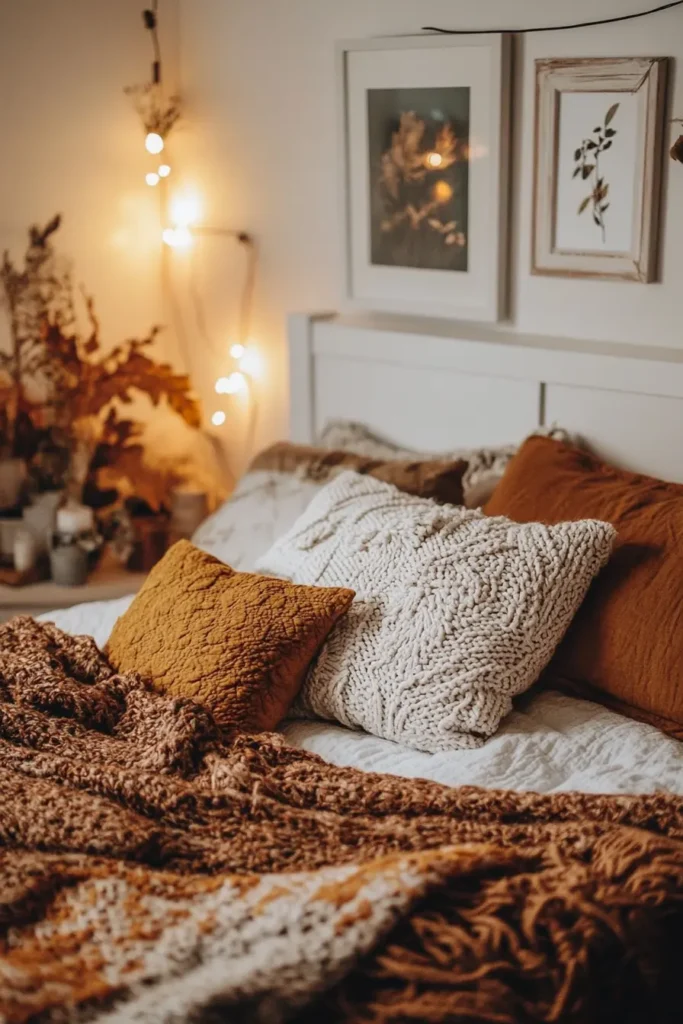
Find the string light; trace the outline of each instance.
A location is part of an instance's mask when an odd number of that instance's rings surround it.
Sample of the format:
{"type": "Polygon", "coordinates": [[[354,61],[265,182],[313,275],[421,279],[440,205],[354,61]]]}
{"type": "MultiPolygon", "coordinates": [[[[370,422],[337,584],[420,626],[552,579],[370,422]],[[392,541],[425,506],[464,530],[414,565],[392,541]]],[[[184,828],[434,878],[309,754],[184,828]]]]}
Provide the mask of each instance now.
{"type": "Polygon", "coordinates": [[[235,359],[241,359],[245,353],[245,346],[239,343],[236,343],[231,346],[230,351],[230,355],[235,359]]]}
{"type": "Polygon", "coordinates": [[[262,361],[260,353],[253,347],[246,348],[239,346],[243,349],[243,353],[240,359],[239,364],[240,370],[250,378],[256,378],[260,376],[262,371],[262,361]]]}
{"type": "Polygon", "coordinates": [[[427,164],[432,168],[436,168],[440,167],[443,161],[442,155],[435,151],[428,153],[427,160],[427,164]]]}
{"type": "Polygon", "coordinates": [[[157,172],[160,178],[164,178],[168,177],[171,172],[171,166],[165,163],[160,165],[159,166],[157,172]]]}
{"type": "Polygon", "coordinates": [[[145,142],[145,149],[151,154],[155,155],[161,152],[164,148],[164,140],[161,135],[155,132],[150,132],[146,135],[145,142]]]}
{"type": "Polygon", "coordinates": [[[148,186],[153,187],[157,185],[160,179],[158,174],[154,172],[148,172],[145,176],[145,180],[148,186]]]}
{"type": "Polygon", "coordinates": [[[173,248],[188,248],[192,245],[193,239],[191,232],[187,226],[180,225],[176,227],[169,227],[164,229],[162,233],[162,239],[164,243],[173,248]]]}
{"type": "Polygon", "coordinates": [[[215,388],[216,393],[221,394],[234,394],[246,390],[248,386],[246,377],[241,371],[236,371],[225,377],[221,377],[216,381],[215,388]]]}
{"type": "Polygon", "coordinates": [[[223,425],[226,420],[226,413],[221,410],[217,410],[212,414],[211,421],[213,425],[218,427],[223,425]]]}

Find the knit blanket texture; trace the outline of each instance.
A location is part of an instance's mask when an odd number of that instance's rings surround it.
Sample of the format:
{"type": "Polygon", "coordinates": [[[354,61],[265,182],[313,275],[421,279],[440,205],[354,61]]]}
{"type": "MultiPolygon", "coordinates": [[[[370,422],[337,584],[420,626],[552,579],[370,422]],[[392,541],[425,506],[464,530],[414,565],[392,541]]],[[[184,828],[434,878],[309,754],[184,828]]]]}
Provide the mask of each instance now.
{"type": "Polygon", "coordinates": [[[277,734],[225,736],[201,705],[154,694],[142,679],[115,674],[91,638],[68,635],[22,616],[0,627],[0,1022],[104,1022],[112,1024],[191,1022],[368,1024],[568,1022],[630,1024],[680,1021],[683,936],[683,800],[663,794],[622,798],[573,793],[544,795],[441,785],[332,767],[318,757],[287,746],[277,734]]]}

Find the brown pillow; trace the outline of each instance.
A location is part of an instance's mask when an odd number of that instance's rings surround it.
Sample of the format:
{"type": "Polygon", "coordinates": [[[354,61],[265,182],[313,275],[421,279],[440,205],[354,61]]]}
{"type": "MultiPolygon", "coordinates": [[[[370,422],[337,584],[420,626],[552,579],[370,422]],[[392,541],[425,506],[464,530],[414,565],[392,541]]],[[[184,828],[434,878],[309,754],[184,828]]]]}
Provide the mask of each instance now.
{"type": "Polygon", "coordinates": [[[484,510],[487,515],[504,515],[518,522],[540,521],[549,524],[590,517],[611,522],[618,531],[612,557],[593,584],[542,678],[546,683],[607,705],[626,715],[646,721],[683,740],[683,486],[617,469],[578,449],[546,438],[534,437],[527,440],[512,461],[484,510]]]}
{"type": "Polygon", "coordinates": [[[307,667],[336,621],[347,611],[355,594],[352,590],[295,585],[285,580],[238,572],[183,540],[174,545],[154,568],[126,613],[118,619],[105,650],[113,666],[122,673],[135,672],[151,680],[158,692],[191,698],[209,708],[220,725],[246,731],[271,730],[284,717],[300,686],[307,667]]]}
{"type": "Polygon", "coordinates": [[[432,498],[442,503],[460,505],[464,502],[462,484],[462,479],[468,465],[467,461],[458,459],[402,460],[373,458],[352,452],[280,442],[271,446],[257,456],[250,466],[250,470],[273,470],[286,473],[299,473],[303,478],[323,483],[345,470],[352,470],[361,474],[366,474],[390,484],[407,493],[421,497],[432,498]]]}

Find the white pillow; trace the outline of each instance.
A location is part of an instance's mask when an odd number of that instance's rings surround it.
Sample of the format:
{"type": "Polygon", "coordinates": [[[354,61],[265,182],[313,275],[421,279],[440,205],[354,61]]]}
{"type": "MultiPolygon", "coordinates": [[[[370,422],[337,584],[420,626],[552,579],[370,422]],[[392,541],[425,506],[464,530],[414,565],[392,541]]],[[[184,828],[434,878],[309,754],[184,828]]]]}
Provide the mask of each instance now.
{"type": "MultiPolygon", "coordinates": [[[[468,467],[463,477],[464,504],[471,509],[485,505],[503,474],[507,465],[519,448],[518,444],[490,447],[452,449],[446,452],[428,453],[403,448],[381,437],[362,424],[342,419],[327,421],[316,441],[322,448],[349,451],[372,458],[405,460],[438,458],[467,459],[468,467]]],[[[534,431],[575,445],[580,443],[578,438],[555,426],[534,431]]]]}
{"type": "Polygon", "coordinates": [[[481,745],[512,708],[512,697],[530,687],[550,658],[580,604],[593,577],[607,561],[615,532],[610,524],[588,520],[549,526],[534,523],[521,525],[502,518],[409,496],[382,482],[347,471],[324,487],[292,528],[257,564],[257,569],[307,584],[352,587],[358,595],[346,617],[336,626],[306,678],[298,703],[302,711],[430,752],[481,745]]]}
{"type": "Polygon", "coordinates": [[[242,478],[231,497],[200,525],[192,538],[193,544],[239,571],[253,571],[257,559],[265,553],[277,538],[290,528],[320,488],[320,484],[293,474],[270,470],[251,470],[242,478]]]}

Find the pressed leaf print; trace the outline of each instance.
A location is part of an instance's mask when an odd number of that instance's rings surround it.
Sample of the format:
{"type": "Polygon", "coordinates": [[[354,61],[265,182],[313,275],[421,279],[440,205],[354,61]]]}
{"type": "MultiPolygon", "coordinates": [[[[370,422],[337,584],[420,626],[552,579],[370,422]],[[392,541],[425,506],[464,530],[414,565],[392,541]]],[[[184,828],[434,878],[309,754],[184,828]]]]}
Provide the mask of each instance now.
{"type": "Polygon", "coordinates": [[[582,181],[587,181],[592,190],[581,202],[576,213],[580,216],[590,209],[594,223],[601,232],[603,244],[606,240],[606,222],[605,215],[610,205],[608,200],[609,186],[600,170],[600,156],[610,148],[618,131],[610,126],[619,108],[618,102],[610,106],[605,116],[603,124],[595,127],[590,136],[584,138],[581,144],[574,152],[574,163],[573,178],[580,177],[582,181]]]}

